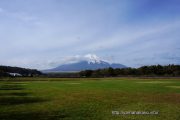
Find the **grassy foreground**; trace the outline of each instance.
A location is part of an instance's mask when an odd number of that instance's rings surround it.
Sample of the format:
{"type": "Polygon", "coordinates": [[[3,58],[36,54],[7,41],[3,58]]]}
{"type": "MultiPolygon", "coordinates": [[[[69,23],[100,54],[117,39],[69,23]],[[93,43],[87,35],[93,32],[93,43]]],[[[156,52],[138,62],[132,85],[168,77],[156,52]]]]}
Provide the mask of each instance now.
{"type": "Polygon", "coordinates": [[[86,79],[65,79],[35,78],[18,78],[10,80],[4,79],[0,81],[0,120],[180,120],[180,80],[176,79],[156,79],[116,78],[86,79]],[[138,114],[112,114],[112,111],[120,112],[137,111],[145,112],[158,111],[158,114],[138,114]]]}

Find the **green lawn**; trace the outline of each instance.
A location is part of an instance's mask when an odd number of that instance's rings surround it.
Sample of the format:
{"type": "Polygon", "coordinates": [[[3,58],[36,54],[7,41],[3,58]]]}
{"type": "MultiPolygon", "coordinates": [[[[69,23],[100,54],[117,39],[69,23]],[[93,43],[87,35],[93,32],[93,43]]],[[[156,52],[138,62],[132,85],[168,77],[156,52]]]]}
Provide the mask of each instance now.
{"type": "Polygon", "coordinates": [[[148,79],[126,78],[100,78],[102,79],[92,78],[87,79],[85,78],[78,79],[48,78],[12,78],[10,79],[1,79],[0,84],[0,120],[180,120],[180,79],[148,79]],[[144,115],[130,114],[123,115],[121,114],[117,115],[113,115],[111,111],[125,112],[130,111],[135,111],[146,112],[155,111],[159,114],[144,115]]]}

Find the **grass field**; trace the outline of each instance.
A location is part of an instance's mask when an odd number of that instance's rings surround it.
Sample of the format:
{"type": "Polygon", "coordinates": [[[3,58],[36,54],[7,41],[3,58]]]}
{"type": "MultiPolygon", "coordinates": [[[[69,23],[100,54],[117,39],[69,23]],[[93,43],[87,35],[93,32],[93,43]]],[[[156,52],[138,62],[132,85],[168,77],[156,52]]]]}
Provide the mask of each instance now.
{"type": "Polygon", "coordinates": [[[77,79],[49,78],[12,78],[10,79],[1,79],[0,84],[0,120],[180,120],[180,79],[148,79],[126,78],[103,78],[99,79],[93,78],[86,79],[86,78],[77,79]],[[142,112],[150,112],[155,110],[157,114],[144,114],[143,116],[142,112]],[[138,110],[141,114],[132,114],[133,111],[137,112],[138,110]],[[116,114],[112,114],[112,111],[116,111],[116,114]],[[126,114],[117,114],[120,113],[128,113],[126,114]],[[131,114],[126,112],[131,111],[131,114]]]}

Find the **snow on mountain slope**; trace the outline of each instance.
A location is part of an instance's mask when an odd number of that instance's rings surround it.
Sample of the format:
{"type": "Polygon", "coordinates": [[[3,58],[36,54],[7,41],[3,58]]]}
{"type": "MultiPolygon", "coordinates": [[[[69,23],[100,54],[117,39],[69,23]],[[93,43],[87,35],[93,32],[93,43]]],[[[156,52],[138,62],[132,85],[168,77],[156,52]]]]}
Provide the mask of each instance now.
{"type": "Polygon", "coordinates": [[[87,60],[89,64],[90,63],[100,63],[101,61],[99,57],[94,54],[88,54],[84,56],[87,60]]]}

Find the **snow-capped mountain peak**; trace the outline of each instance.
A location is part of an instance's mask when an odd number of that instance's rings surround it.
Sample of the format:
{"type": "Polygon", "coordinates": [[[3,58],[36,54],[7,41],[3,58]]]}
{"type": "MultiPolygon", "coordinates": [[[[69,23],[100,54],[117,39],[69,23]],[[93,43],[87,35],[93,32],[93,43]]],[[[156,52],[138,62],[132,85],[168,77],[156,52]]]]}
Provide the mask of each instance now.
{"type": "Polygon", "coordinates": [[[101,63],[101,61],[99,57],[94,54],[88,54],[84,56],[90,65],[90,63],[94,63],[92,64],[96,63],[101,63]]]}

